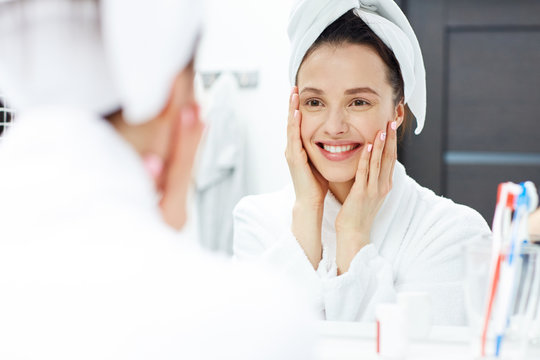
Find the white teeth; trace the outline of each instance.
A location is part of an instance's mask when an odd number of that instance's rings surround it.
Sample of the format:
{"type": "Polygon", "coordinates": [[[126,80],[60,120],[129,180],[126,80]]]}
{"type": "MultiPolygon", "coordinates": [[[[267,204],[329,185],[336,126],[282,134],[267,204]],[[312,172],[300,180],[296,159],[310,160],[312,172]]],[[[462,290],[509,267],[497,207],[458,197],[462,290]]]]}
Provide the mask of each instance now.
{"type": "Polygon", "coordinates": [[[323,144],[323,148],[327,151],[331,153],[339,153],[349,151],[355,146],[351,145],[335,146],[334,146],[323,144]]]}

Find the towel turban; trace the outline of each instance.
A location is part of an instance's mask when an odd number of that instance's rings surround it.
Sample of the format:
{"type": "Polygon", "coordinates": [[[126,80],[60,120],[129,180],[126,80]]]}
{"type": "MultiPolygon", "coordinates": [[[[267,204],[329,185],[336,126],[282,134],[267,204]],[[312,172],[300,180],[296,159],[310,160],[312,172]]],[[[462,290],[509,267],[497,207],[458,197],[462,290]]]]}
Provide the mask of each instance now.
{"type": "Polygon", "coordinates": [[[202,23],[202,6],[200,1],[184,0],[76,0],[12,0],[0,2],[0,87],[14,108],[21,111],[26,108],[47,105],[73,106],[104,115],[121,107],[126,121],[132,124],[140,124],[158,115],[166,105],[175,77],[192,59],[202,23]]]}
{"type": "Polygon", "coordinates": [[[291,84],[295,84],[297,73],[306,53],[319,36],[327,27],[344,14],[351,10],[370,27],[375,34],[392,50],[399,64],[404,84],[404,100],[415,117],[417,122],[415,134],[419,134],[424,127],[426,108],[426,92],[425,69],[421,51],[417,38],[407,19],[397,4],[392,0],[300,0],[293,8],[289,20],[288,33],[291,44],[291,52],[289,64],[289,75],[291,84]]]}

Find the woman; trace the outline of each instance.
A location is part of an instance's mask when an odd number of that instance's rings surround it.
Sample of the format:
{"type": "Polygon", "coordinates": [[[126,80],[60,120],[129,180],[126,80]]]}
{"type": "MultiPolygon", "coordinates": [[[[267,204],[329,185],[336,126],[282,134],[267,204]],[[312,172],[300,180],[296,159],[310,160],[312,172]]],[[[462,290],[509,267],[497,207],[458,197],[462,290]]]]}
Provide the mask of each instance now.
{"type": "Polygon", "coordinates": [[[432,296],[435,324],[463,324],[465,320],[461,286],[460,254],[463,243],[490,232],[478,212],[436,195],[407,176],[404,168],[396,159],[397,129],[405,124],[406,105],[415,116],[418,124],[417,133],[422,129],[425,111],[425,84],[422,58],[416,37],[398,6],[391,0],[369,1],[304,0],[293,10],[288,33],[292,41],[291,80],[295,84],[290,99],[286,156],[293,184],[280,192],[244,198],[235,208],[235,256],[240,259],[261,258],[278,265],[288,276],[300,278],[327,320],[373,320],[375,306],[381,302],[393,301],[398,291],[426,291],[432,296]]]}
{"type": "Polygon", "coordinates": [[[189,245],[175,230],[181,229],[186,219],[185,205],[193,159],[203,130],[193,93],[193,59],[201,27],[201,3],[188,0],[142,0],[138,1],[104,0],[29,0],[0,2],[0,80],[17,113],[17,120],[0,142],[0,289],[0,359],[197,359],[311,358],[312,340],[307,315],[292,297],[284,298],[278,294],[293,291],[257,269],[236,268],[189,245]]]}

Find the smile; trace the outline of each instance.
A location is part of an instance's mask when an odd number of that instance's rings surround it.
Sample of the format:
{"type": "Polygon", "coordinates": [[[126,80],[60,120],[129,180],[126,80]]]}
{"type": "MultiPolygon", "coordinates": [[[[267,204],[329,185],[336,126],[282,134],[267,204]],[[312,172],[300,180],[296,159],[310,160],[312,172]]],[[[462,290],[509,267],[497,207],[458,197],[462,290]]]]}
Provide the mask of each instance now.
{"type": "Polygon", "coordinates": [[[360,143],[333,144],[319,142],[318,141],[317,146],[321,149],[321,153],[328,159],[334,161],[341,161],[349,158],[361,147],[360,143]]]}
{"type": "Polygon", "coordinates": [[[352,150],[352,149],[357,147],[358,145],[359,144],[353,145],[353,144],[341,146],[335,146],[323,144],[323,149],[331,153],[340,153],[352,150]]]}

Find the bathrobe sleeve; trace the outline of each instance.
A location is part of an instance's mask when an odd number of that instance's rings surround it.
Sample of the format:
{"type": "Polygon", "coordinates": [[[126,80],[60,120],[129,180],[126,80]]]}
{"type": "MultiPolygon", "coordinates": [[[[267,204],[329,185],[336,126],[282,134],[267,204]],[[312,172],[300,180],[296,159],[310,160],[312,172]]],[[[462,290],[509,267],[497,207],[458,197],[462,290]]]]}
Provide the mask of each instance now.
{"type": "Polygon", "coordinates": [[[288,277],[293,277],[300,287],[309,292],[309,297],[314,300],[315,309],[323,314],[327,320],[344,320],[348,321],[372,319],[363,315],[373,311],[364,311],[365,307],[372,309],[376,303],[395,299],[391,265],[377,253],[376,248],[371,244],[362,249],[353,260],[349,272],[337,278],[335,262],[332,268],[328,271],[328,254],[323,249],[323,257],[316,271],[290,230],[290,220],[285,216],[281,218],[278,214],[284,211],[276,206],[279,204],[270,205],[272,200],[262,201],[261,196],[244,198],[236,207],[234,213],[234,255],[239,260],[247,260],[262,261],[272,266],[276,270],[288,277]]]}
{"type": "Polygon", "coordinates": [[[411,234],[411,240],[418,239],[405,245],[404,257],[399,275],[396,279],[396,290],[401,291],[425,291],[431,295],[433,315],[433,323],[437,325],[466,325],[466,319],[463,281],[465,277],[465,245],[469,242],[492,236],[488,225],[480,214],[471,208],[453,203],[449,206],[443,202],[451,202],[445,198],[444,201],[426,210],[423,225],[417,227],[417,231],[411,234]]]}
{"type": "Polygon", "coordinates": [[[276,211],[284,211],[279,209],[271,209],[267,207],[268,201],[258,201],[260,197],[246,197],[239,202],[234,211],[234,255],[239,260],[247,260],[262,261],[272,266],[277,271],[289,277],[294,277],[298,284],[309,291],[311,298],[315,300],[315,307],[324,312],[327,320],[340,320],[349,321],[371,319],[368,315],[374,311],[365,311],[366,307],[372,309],[377,302],[394,300],[395,296],[391,265],[379,255],[373,244],[369,244],[358,253],[351,264],[349,272],[338,277],[334,259],[330,271],[327,270],[328,264],[327,253],[325,252],[317,270],[313,268],[302,248],[292,234],[286,220],[279,221],[276,211]]]}
{"type": "Polygon", "coordinates": [[[297,241],[290,230],[290,220],[285,216],[279,216],[285,212],[283,205],[278,207],[271,194],[264,194],[261,202],[261,196],[249,196],[242,199],[237,205],[233,213],[234,223],[234,240],[233,244],[234,258],[240,261],[252,261],[261,262],[269,266],[281,275],[290,279],[299,286],[308,298],[312,299],[315,312],[323,311],[321,288],[321,282],[303,249],[297,241]]]}
{"type": "Polygon", "coordinates": [[[368,244],[358,252],[353,259],[347,272],[337,277],[337,266],[335,260],[331,260],[324,255],[318,271],[322,281],[324,302],[327,320],[340,321],[374,321],[375,306],[379,303],[395,301],[396,295],[394,284],[392,266],[388,261],[378,254],[378,251],[374,244],[368,244]]]}
{"type": "Polygon", "coordinates": [[[442,198],[437,203],[421,203],[416,209],[416,215],[411,218],[411,226],[403,239],[393,238],[392,234],[388,235],[387,241],[401,244],[392,265],[386,258],[382,257],[374,244],[370,244],[361,249],[354,258],[347,273],[337,277],[337,267],[334,262],[327,265],[328,271],[323,276],[323,293],[327,319],[347,321],[373,321],[375,317],[375,308],[378,303],[395,301],[398,292],[411,291],[427,292],[430,296],[432,305],[433,323],[437,325],[466,325],[463,285],[464,273],[464,245],[468,242],[486,236],[490,236],[490,230],[482,217],[474,210],[442,198]]]}

